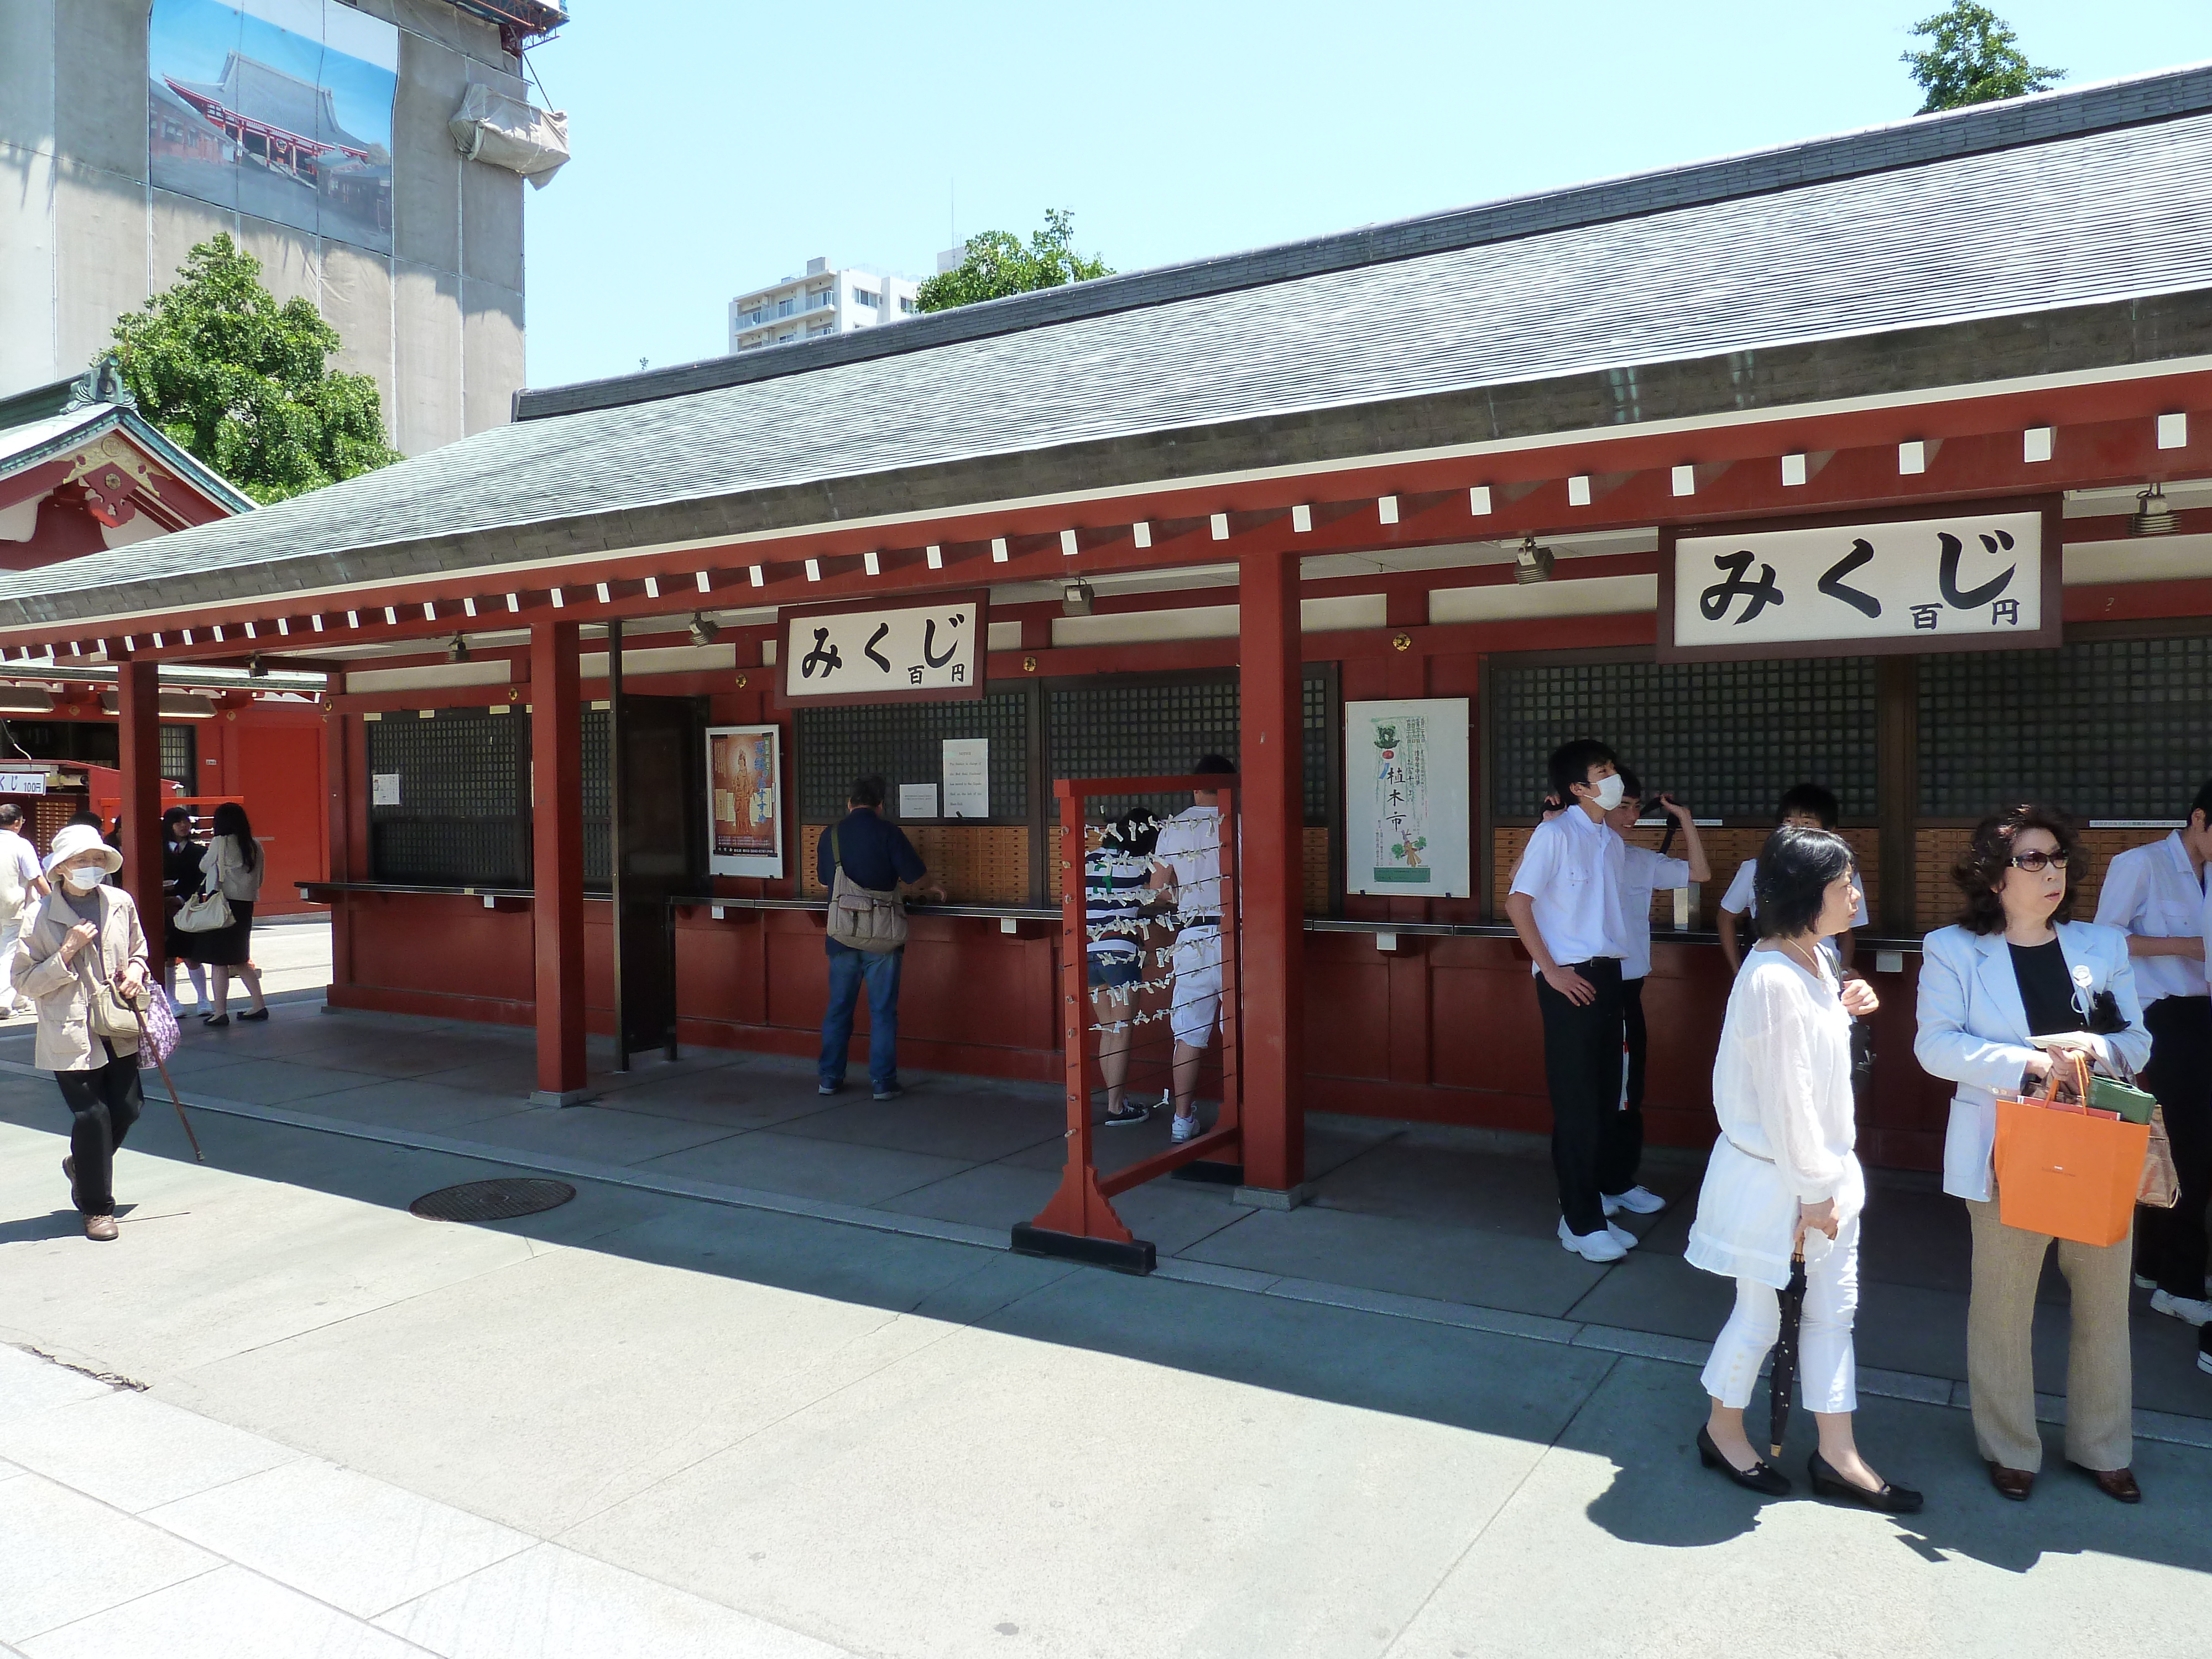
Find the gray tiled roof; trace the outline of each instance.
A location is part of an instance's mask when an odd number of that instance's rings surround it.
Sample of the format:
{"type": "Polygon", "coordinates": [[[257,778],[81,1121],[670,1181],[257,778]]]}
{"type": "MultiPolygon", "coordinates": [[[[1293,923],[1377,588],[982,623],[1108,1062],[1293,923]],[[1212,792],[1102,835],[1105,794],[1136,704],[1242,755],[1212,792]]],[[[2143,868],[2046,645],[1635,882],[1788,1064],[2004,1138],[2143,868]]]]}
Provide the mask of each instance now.
{"type": "MultiPolygon", "coordinates": [[[[470,563],[525,556],[507,530],[686,501],[726,501],[758,492],[1176,430],[1191,430],[1929,325],[2212,289],[2212,114],[2197,113],[1366,264],[645,402],[520,422],[242,518],[0,583],[0,625],[112,612],[112,599],[69,591],[191,573],[199,601],[331,581],[432,573],[466,540],[470,563]]],[[[720,533],[721,523],[703,509],[691,534],[720,533]]]]}

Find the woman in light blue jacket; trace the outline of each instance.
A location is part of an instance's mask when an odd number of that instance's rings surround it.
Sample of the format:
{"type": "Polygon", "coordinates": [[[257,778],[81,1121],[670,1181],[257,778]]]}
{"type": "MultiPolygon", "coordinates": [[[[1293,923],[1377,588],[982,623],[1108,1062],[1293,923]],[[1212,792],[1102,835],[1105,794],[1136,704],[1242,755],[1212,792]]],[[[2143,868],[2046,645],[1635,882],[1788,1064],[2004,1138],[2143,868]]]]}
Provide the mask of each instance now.
{"type": "MultiPolygon", "coordinates": [[[[1956,1083],[1946,1142],[1944,1190],[1966,1200],[1973,1237],[1968,1342],[1969,1386],[1977,1442],[2000,1494],[2019,1502],[2028,1498],[2043,1451],[2035,1415],[2031,1343],[2037,1286],[2051,1237],[2004,1224],[2000,1216],[1993,1168],[1997,1091],[2015,1093],[2050,1075],[2055,1054],[2083,1052],[2106,1070],[2138,1070],[2150,1053],[2123,931],[2065,920],[2087,866],[2070,822],[2047,809],[2023,805],[1981,823],[1954,872],[1967,900],[1961,922],[1927,935],[1918,988],[1917,1059],[1926,1072],[1956,1083]]],[[[2058,1261],[2072,1294],[2065,1454],[2109,1496],[2132,1504],[2141,1498],[2131,1468],[2131,1379],[2129,1321],[2131,1240],[2101,1249],[2057,1240],[2058,1261]]]]}

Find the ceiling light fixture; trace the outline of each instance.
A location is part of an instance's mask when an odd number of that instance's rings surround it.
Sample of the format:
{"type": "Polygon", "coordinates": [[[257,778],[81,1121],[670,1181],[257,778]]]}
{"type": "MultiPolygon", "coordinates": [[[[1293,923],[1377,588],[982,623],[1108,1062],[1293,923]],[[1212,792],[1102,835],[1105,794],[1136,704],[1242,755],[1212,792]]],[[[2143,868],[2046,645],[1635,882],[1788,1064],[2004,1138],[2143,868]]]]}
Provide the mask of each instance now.
{"type": "Polygon", "coordinates": [[[255,653],[249,658],[246,672],[249,678],[265,678],[269,672],[261,655],[255,653]]]}
{"type": "Polygon", "coordinates": [[[2177,527],[2176,515],[2163,494],[2161,486],[2155,483],[2137,495],[2138,506],[2130,520],[2130,532],[2136,536],[2154,536],[2172,533],[2177,527]]]}
{"type": "Polygon", "coordinates": [[[694,644],[700,647],[709,646],[716,641],[720,631],[718,625],[702,613],[695,613],[687,631],[694,644]]]}
{"type": "Polygon", "coordinates": [[[1552,550],[1539,545],[1533,534],[1527,537],[1515,553],[1515,580],[1517,584],[1527,584],[1548,580],[1553,577],[1556,559],[1552,550]]]}
{"type": "Polygon", "coordinates": [[[1063,596],[1063,614],[1071,617],[1090,616],[1093,611],[1096,595],[1094,591],[1087,582],[1079,580],[1065,586],[1063,596]]]}
{"type": "Polygon", "coordinates": [[[471,660],[471,653],[463,636],[457,634],[452,640],[447,650],[446,656],[448,662],[456,664],[465,663],[471,660]]]}

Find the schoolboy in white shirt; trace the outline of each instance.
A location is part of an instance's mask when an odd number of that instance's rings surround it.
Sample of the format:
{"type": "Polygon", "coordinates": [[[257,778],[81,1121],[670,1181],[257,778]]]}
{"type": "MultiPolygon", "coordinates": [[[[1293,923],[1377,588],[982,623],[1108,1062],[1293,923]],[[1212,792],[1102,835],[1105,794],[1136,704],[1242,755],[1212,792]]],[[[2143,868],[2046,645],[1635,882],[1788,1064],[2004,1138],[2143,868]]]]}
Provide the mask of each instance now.
{"type": "MultiPolygon", "coordinates": [[[[1756,933],[1749,930],[1740,939],[1739,930],[1744,918],[1757,919],[1756,878],[1757,855],[1743,860],[1721,901],[1718,921],[1719,940],[1732,974],[1741,969],[1745,952],[1756,939],[1756,933]]],[[[1777,814],[1777,826],[1836,830],[1841,805],[1833,793],[1817,784],[1808,782],[1794,786],[1783,795],[1777,814]]],[[[1833,940],[1839,969],[1850,969],[1855,959],[1855,933],[1848,929],[1833,940]]],[[[1863,884],[1855,868],[1851,880],[1858,898],[1852,929],[1868,926],[1870,919],[1863,884]]]]}
{"type": "Polygon", "coordinates": [[[1636,1241],[1632,1233],[1606,1221],[1605,1194],[1632,1189],[1640,1149],[1630,1138],[1627,1115],[1620,1109],[1622,1038],[1621,969],[1630,946],[1622,904],[1625,884],[1624,843],[1604,820],[1626,793],[1613,750],[1593,739],[1577,739],[1553,750],[1547,763],[1552,788],[1566,810],[1535,827],[1514,874],[1506,909],[1533,963],[1544,1031],[1547,1080],[1553,1111],[1552,1153],[1563,1213],[1559,1232],[1563,1247],[1595,1263],[1618,1261],[1636,1241]]]}

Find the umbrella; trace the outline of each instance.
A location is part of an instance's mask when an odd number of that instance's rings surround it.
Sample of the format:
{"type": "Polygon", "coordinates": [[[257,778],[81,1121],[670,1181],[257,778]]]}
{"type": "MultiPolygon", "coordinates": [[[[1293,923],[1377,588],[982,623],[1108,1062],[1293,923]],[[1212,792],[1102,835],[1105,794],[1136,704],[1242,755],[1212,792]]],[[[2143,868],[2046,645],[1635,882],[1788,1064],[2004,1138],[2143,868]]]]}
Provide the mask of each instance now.
{"type": "Polygon", "coordinates": [[[1779,1460],[1786,1433],[1797,1374],[1799,1335],[1807,1288],[1805,1263],[1802,1242],[1794,1254],[1790,1279],[1780,1297],[1780,1327],[1770,1376],[1771,1439],[1770,1458],[1779,1460]]]}

